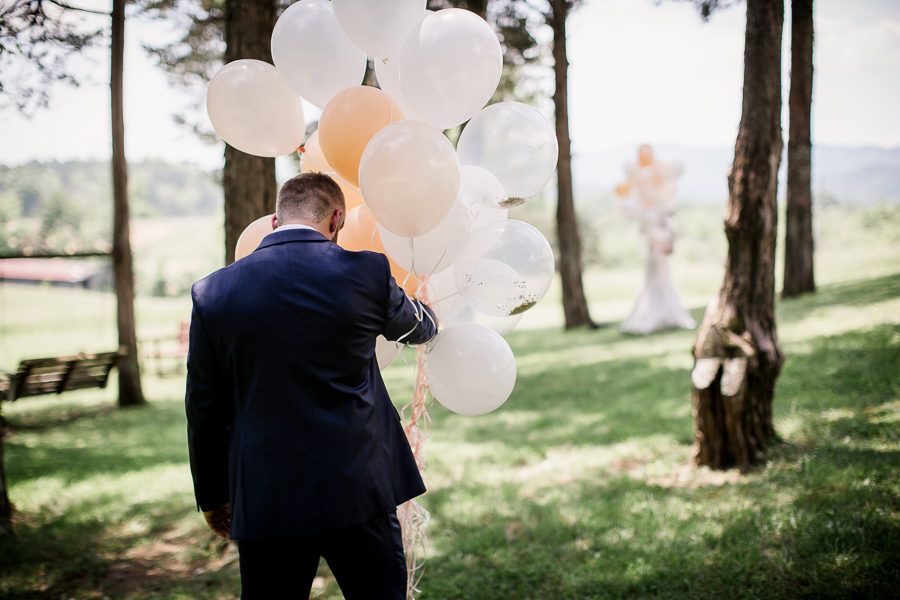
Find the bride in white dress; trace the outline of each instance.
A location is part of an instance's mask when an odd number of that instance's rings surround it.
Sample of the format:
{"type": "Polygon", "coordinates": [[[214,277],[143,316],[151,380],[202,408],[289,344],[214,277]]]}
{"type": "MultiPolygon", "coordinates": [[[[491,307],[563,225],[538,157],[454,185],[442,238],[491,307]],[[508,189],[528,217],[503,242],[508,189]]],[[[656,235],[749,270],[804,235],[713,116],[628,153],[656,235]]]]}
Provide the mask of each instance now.
{"type": "Polygon", "coordinates": [[[675,180],[684,171],[680,164],[655,161],[651,147],[643,144],[638,151],[638,162],[626,165],[626,181],[618,185],[615,192],[622,198],[620,209],[626,215],[639,221],[641,233],[647,238],[647,256],[644,285],[631,313],[619,328],[624,332],[635,334],[646,334],[656,331],[674,328],[694,328],[696,323],[681,303],[670,276],[668,258],[673,251],[675,238],[672,215],[674,211],[675,180]]]}

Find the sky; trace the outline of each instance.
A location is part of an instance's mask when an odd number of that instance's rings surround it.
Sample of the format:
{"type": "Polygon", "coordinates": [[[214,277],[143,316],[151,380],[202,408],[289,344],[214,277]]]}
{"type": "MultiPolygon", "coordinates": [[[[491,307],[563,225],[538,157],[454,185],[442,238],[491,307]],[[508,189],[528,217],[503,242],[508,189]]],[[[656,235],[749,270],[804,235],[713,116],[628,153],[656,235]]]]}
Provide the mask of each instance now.
{"type": "MultiPolygon", "coordinates": [[[[704,147],[732,147],[740,117],[745,9],[743,3],[717,12],[704,23],[691,3],[647,0],[585,0],[584,5],[570,16],[568,27],[570,125],[574,154],[585,154],[644,143],[704,147]]],[[[814,10],[816,33],[812,136],[814,145],[898,147],[900,142],[900,1],[894,0],[816,0],[814,10]]],[[[107,48],[98,48],[72,60],[69,67],[82,81],[81,87],[55,86],[50,106],[27,119],[11,109],[0,110],[0,164],[14,165],[33,160],[108,159],[110,155],[109,68],[107,48]]],[[[205,90],[195,90],[196,99],[168,81],[140,46],[173,35],[174,28],[164,23],[149,24],[130,19],[126,32],[125,93],[126,153],[130,161],[154,158],[214,168],[222,165],[222,145],[206,145],[172,119],[176,113],[190,113],[196,103],[202,106],[205,90]]],[[[787,2],[783,48],[785,107],[788,95],[790,52],[790,10],[787,2]]],[[[108,0],[82,0],[78,5],[110,10],[108,0]]],[[[786,107],[782,126],[787,133],[786,107]]]]}

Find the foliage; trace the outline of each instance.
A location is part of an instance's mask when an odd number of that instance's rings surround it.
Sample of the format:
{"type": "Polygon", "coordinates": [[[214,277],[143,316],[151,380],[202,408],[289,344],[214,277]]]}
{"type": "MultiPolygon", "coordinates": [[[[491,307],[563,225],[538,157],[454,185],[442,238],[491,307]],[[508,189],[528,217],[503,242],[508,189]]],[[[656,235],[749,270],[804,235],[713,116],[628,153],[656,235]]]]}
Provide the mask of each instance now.
{"type": "MultiPolygon", "coordinates": [[[[224,0],[138,0],[142,15],[175,22],[182,33],[176,42],[169,44],[147,44],[144,49],[159,60],[159,64],[169,75],[174,84],[193,89],[203,88],[222,65],[225,47],[224,38],[224,0]]],[[[529,67],[539,62],[545,50],[533,34],[534,30],[544,22],[542,16],[525,3],[505,0],[428,0],[428,9],[435,10],[451,7],[465,8],[482,15],[495,27],[503,47],[504,63],[503,77],[494,97],[494,101],[514,99],[522,101],[534,100],[543,86],[542,77],[529,67]]],[[[211,141],[217,138],[204,124],[186,123],[200,136],[211,141]]],[[[370,68],[367,72],[366,84],[374,84],[374,71],[370,68]]],[[[291,4],[291,0],[279,0],[279,12],[291,4]]],[[[184,124],[183,117],[176,115],[175,119],[184,124]]]]}
{"type": "MultiPolygon", "coordinates": [[[[180,39],[171,44],[144,44],[145,50],[159,61],[159,65],[164,70],[175,85],[196,91],[202,89],[222,65],[225,50],[224,23],[225,0],[136,0],[143,15],[176,24],[182,32],[180,39]]],[[[211,143],[217,141],[215,134],[204,121],[188,123],[180,113],[172,115],[177,123],[188,126],[200,137],[211,143]]],[[[205,98],[205,93],[196,93],[195,98],[205,98]]],[[[197,100],[197,108],[201,101],[197,100]]]]}
{"type": "MultiPolygon", "coordinates": [[[[705,20],[709,20],[713,12],[721,8],[725,8],[738,3],[742,0],[675,0],[678,1],[685,1],[694,4],[698,10],[701,17],[705,20]]],[[[658,4],[661,0],[656,0],[658,4]]]]}
{"type": "Polygon", "coordinates": [[[224,0],[201,0],[197,2],[182,0],[145,0],[139,3],[144,14],[159,19],[176,20],[181,27],[185,28],[184,37],[173,45],[160,47],[146,45],[145,49],[159,60],[161,66],[179,83],[186,86],[208,82],[221,64],[225,49],[224,36],[224,0]]]}
{"type": "MultiPolygon", "coordinates": [[[[111,177],[108,161],[71,162],[32,162],[15,167],[0,167],[0,252],[30,247],[36,249],[93,249],[108,248],[111,228],[111,177]]],[[[136,217],[214,214],[220,205],[221,191],[214,175],[196,167],[169,164],[161,161],[145,161],[130,164],[129,190],[132,212],[136,217]]]]}
{"type": "Polygon", "coordinates": [[[95,42],[103,33],[102,26],[86,22],[85,16],[90,14],[107,16],[107,13],[76,8],[63,2],[39,0],[11,0],[0,5],[0,108],[10,105],[28,115],[37,109],[47,106],[50,95],[50,84],[59,81],[74,85],[79,83],[67,68],[69,58],[95,42]]]}

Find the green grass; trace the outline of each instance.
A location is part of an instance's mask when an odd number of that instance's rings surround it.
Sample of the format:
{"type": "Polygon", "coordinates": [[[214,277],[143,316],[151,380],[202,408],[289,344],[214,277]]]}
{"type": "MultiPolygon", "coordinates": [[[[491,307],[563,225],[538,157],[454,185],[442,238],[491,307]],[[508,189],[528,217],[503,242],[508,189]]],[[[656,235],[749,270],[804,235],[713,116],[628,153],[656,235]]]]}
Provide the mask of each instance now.
{"type": "MultiPolygon", "coordinates": [[[[776,388],[775,424],[781,440],[770,447],[769,463],[751,473],[717,472],[690,466],[693,434],[689,383],[691,331],[670,331],[643,337],[621,335],[615,327],[562,333],[557,288],[508,336],[519,366],[513,397],[496,412],[477,418],[454,415],[432,401],[423,504],[431,514],[426,568],[419,597],[425,600],[560,600],[622,598],[891,598],[900,582],[900,241],[888,221],[869,212],[832,209],[817,216],[819,292],[777,304],[778,333],[787,358],[776,388]]],[[[149,407],[116,411],[112,390],[78,392],[3,405],[10,426],[5,456],[18,538],[0,547],[0,598],[104,598],[128,600],[237,598],[239,583],[235,550],[208,533],[194,507],[186,455],[182,379],[144,378],[149,407]]],[[[0,364],[8,366],[24,356],[104,349],[115,341],[111,299],[103,294],[8,285],[0,289],[3,310],[0,364]]],[[[697,212],[698,236],[683,238],[672,272],[683,298],[697,319],[720,282],[723,241],[710,239],[718,217],[697,212]]],[[[641,283],[640,261],[589,270],[585,281],[595,320],[615,322],[623,320],[641,283]]],[[[186,299],[139,299],[138,330],[144,335],[169,331],[190,311],[186,299]]],[[[384,372],[399,405],[412,395],[413,369],[408,358],[384,372]]],[[[335,600],[342,596],[324,564],[314,586],[313,598],[335,600]]],[[[635,234],[617,230],[604,237],[610,243],[635,234]]]]}

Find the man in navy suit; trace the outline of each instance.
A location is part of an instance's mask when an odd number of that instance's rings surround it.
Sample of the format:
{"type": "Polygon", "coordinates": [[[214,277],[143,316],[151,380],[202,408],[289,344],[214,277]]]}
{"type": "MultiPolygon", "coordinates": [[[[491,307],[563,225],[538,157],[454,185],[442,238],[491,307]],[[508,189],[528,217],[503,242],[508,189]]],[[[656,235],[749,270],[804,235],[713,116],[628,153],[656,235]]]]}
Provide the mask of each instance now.
{"type": "Polygon", "coordinates": [[[238,540],[243,600],[308,598],[320,557],[325,557],[347,600],[403,599],[406,593],[406,570],[396,506],[426,491],[417,466],[380,374],[375,355],[376,335],[415,344],[427,342],[437,331],[432,310],[408,298],[391,276],[387,258],[378,253],[345,251],[334,243],[343,224],[345,205],[339,186],[325,174],[302,174],[285,183],[279,193],[272,229],[254,252],[193,285],[186,399],[190,460],[197,503],[215,533],[238,540]]]}

